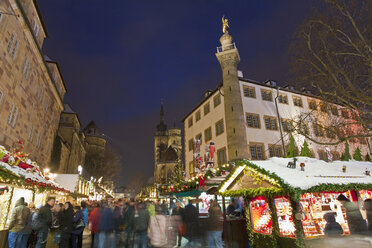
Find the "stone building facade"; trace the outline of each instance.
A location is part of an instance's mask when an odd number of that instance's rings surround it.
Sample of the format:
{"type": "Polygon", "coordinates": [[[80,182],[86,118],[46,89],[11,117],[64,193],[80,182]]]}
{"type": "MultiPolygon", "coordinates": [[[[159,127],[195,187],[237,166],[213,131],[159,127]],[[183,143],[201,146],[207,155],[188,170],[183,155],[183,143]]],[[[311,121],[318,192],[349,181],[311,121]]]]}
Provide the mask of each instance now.
{"type": "Polygon", "coordinates": [[[97,126],[94,121],[91,121],[83,130],[85,137],[86,146],[86,150],[87,154],[96,154],[104,156],[106,148],[106,141],[107,143],[105,136],[97,126]]]}
{"type": "Polygon", "coordinates": [[[84,132],[81,131],[81,123],[77,114],[68,104],[65,104],[65,109],[61,114],[58,133],[61,144],[60,161],[58,171],[65,174],[74,174],[78,172],[78,165],[84,165],[85,160],[87,143],[84,132]]]}
{"type": "Polygon", "coordinates": [[[155,154],[154,163],[154,182],[158,184],[168,184],[171,179],[176,165],[180,160],[182,151],[181,136],[181,129],[174,127],[168,129],[164,121],[164,109],[162,103],[160,113],[160,122],[157,126],[155,134],[154,143],[154,156],[155,154]]]}
{"type": "MultiPolygon", "coordinates": [[[[208,93],[202,101],[182,119],[184,123],[185,161],[186,173],[188,177],[195,175],[196,171],[194,160],[194,148],[195,140],[201,140],[201,157],[205,156],[203,147],[213,142],[215,149],[214,166],[220,166],[230,161],[244,158],[252,160],[261,160],[276,156],[284,156],[289,144],[289,133],[293,134],[295,141],[296,149],[300,150],[306,139],[313,157],[327,161],[326,146],[311,141],[299,132],[293,131],[292,122],[297,121],[301,126],[296,128],[323,143],[335,141],[335,137],[330,131],[334,122],[346,122],[352,119],[350,112],[342,106],[333,103],[325,102],[319,97],[306,91],[297,91],[293,86],[278,87],[274,81],[259,82],[244,78],[242,72],[237,70],[240,59],[237,47],[229,34],[225,33],[220,39],[221,45],[217,50],[216,56],[221,65],[223,82],[213,91],[208,93]]],[[[363,156],[371,152],[371,138],[349,139],[351,155],[359,147],[363,156]]],[[[339,160],[344,149],[345,143],[336,144],[328,147],[334,158],[339,160]]]]}
{"type": "Polygon", "coordinates": [[[57,63],[43,56],[42,52],[43,41],[48,35],[36,0],[1,0],[0,5],[0,115],[0,144],[11,150],[15,142],[24,140],[25,152],[30,154],[30,158],[38,162],[40,166],[44,167],[48,165],[53,142],[59,124],[60,114],[64,108],[63,101],[66,89],[57,63]]]}

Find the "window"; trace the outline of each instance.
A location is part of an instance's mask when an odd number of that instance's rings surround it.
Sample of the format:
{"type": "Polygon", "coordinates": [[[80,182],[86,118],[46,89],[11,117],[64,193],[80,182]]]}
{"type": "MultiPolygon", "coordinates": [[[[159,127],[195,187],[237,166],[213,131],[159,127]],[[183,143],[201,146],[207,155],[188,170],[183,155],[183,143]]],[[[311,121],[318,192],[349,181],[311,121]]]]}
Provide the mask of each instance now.
{"type": "Polygon", "coordinates": [[[10,111],[8,116],[8,120],[7,123],[13,127],[15,127],[18,115],[18,107],[13,103],[11,106],[10,111]]]}
{"type": "Polygon", "coordinates": [[[189,149],[189,151],[193,150],[194,142],[193,138],[192,140],[191,138],[188,143],[189,149]]]}
{"type": "Polygon", "coordinates": [[[188,127],[191,127],[193,124],[193,117],[191,116],[188,120],[188,127]]]}
{"type": "Polygon", "coordinates": [[[31,143],[32,143],[34,135],[34,128],[33,124],[31,124],[30,129],[28,135],[28,139],[30,142],[31,143]]]}
{"type": "Polygon", "coordinates": [[[0,11],[0,23],[1,23],[3,15],[0,11]]]}
{"type": "Polygon", "coordinates": [[[214,104],[215,109],[217,106],[221,104],[221,97],[219,93],[218,95],[217,95],[213,98],[214,104]]]}
{"type": "Polygon", "coordinates": [[[317,110],[317,106],[316,101],[312,100],[308,100],[309,109],[313,110],[317,110]]]}
{"type": "Polygon", "coordinates": [[[264,118],[265,126],[267,130],[278,130],[277,119],[274,117],[265,116],[264,118]]]}
{"type": "Polygon", "coordinates": [[[208,114],[210,111],[210,106],[209,102],[205,104],[204,107],[204,116],[208,114]]]}
{"type": "Polygon", "coordinates": [[[358,138],[360,144],[366,144],[366,138],[362,137],[358,138]]]}
{"type": "Polygon", "coordinates": [[[329,127],[325,129],[326,133],[326,137],[331,139],[335,139],[336,138],[336,134],[334,129],[330,127],[329,127]]]}
{"type": "Polygon", "coordinates": [[[0,89],[0,106],[1,106],[4,95],[4,94],[0,89]]]}
{"type": "Polygon", "coordinates": [[[218,149],[217,152],[217,162],[219,166],[227,163],[226,148],[224,147],[225,148],[218,149]]]}
{"type": "Polygon", "coordinates": [[[246,113],[246,119],[248,127],[256,128],[260,128],[260,124],[259,115],[255,114],[246,113]]]}
{"type": "Polygon", "coordinates": [[[282,157],[283,152],[282,151],[282,147],[279,145],[269,145],[269,153],[270,157],[282,157]]]}
{"type": "Polygon", "coordinates": [[[207,128],[204,132],[205,139],[205,143],[209,142],[208,141],[212,139],[212,130],[210,126],[209,128],[207,128]]]}
{"type": "Polygon", "coordinates": [[[279,94],[278,99],[279,103],[288,104],[288,98],[286,94],[279,94]]]}
{"type": "Polygon", "coordinates": [[[261,92],[262,100],[268,101],[272,101],[272,92],[269,90],[265,90],[261,89],[261,92]]]}
{"type": "Polygon", "coordinates": [[[244,86],[243,87],[243,92],[245,97],[247,97],[256,98],[256,94],[255,89],[254,87],[244,86]]]}
{"type": "Polygon", "coordinates": [[[314,132],[315,136],[322,137],[324,136],[323,130],[321,126],[317,124],[314,124],[313,127],[314,132]]]}
{"type": "Polygon", "coordinates": [[[216,136],[217,136],[223,133],[224,131],[224,126],[223,119],[222,119],[215,124],[216,128],[216,136]]]}
{"type": "Polygon", "coordinates": [[[318,150],[318,152],[319,160],[323,160],[327,162],[328,161],[328,157],[325,151],[323,150],[318,150]]]}
{"type": "Polygon", "coordinates": [[[12,50],[14,39],[15,39],[15,35],[16,34],[12,33],[10,40],[8,44],[7,51],[10,55],[12,50]]]}
{"type": "Polygon", "coordinates": [[[39,26],[36,20],[34,20],[33,23],[33,28],[35,36],[37,36],[39,32],[39,26]]]}
{"type": "Polygon", "coordinates": [[[264,150],[263,148],[263,144],[250,144],[251,159],[254,160],[262,160],[264,159],[263,150],[264,150]]]}
{"type": "Polygon", "coordinates": [[[299,107],[303,107],[302,100],[302,98],[297,96],[293,96],[293,101],[294,105],[299,107]]]}
{"type": "Polygon", "coordinates": [[[27,57],[26,57],[23,64],[22,69],[22,73],[26,79],[28,79],[30,67],[30,63],[27,57]]]}
{"type": "Polygon", "coordinates": [[[328,111],[328,107],[326,103],[321,103],[320,108],[321,111],[325,113],[329,112],[328,111]]]}
{"type": "Polygon", "coordinates": [[[291,120],[285,119],[281,119],[281,123],[283,131],[287,132],[291,132],[293,130],[291,120]]]}
{"type": "Polygon", "coordinates": [[[349,113],[347,109],[342,109],[341,112],[342,117],[346,119],[347,119],[351,118],[349,117],[349,113]]]}
{"type": "Polygon", "coordinates": [[[331,109],[330,107],[332,115],[338,116],[339,115],[337,106],[331,106],[331,109]]]}
{"type": "Polygon", "coordinates": [[[309,129],[307,124],[305,123],[301,123],[301,133],[306,134],[304,135],[309,135],[309,129]]]}
{"type": "Polygon", "coordinates": [[[40,131],[38,131],[37,140],[37,148],[40,148],[41,147],[41,143],[42,135],[40,131]]]}
{"type": "Polygon", "coordinates": [[[198,110],[195,115],[196,122],[200,120],[201,118],[201,114],[200,110],[198,110]]]}

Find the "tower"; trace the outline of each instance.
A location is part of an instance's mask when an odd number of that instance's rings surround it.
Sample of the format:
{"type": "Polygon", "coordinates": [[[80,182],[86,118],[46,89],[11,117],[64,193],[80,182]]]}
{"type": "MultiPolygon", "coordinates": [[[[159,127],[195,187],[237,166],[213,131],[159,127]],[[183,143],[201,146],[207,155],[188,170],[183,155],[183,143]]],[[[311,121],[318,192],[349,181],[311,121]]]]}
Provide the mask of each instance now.
{"type": "Polygon", "coordinates": [[[223,88],[225,111],[225,124],[228,144],[227,149],[229,160],[234,160],[248,158],[248,147],[245,127],[244,114],[241,95],[240,85],[239,83],[237,66],[240,61],[240,57],[238,51],[232,38],[227,31],[228,25],[227,19],[222,18],[224,34],[220,38],[221,47],[218,47],[216,56],[221,66],[223,78],[223,88]]]}
{"type": "Polygon", "coordinates": [[[160,121],[156,128],[154,143],[155,164],[158,163],[161,158],[163,152],[167,149],[168,145],[168,137],[167,126],[164,121],[164,111],[163,102],[161,102],[160,117],[160,121]]]}

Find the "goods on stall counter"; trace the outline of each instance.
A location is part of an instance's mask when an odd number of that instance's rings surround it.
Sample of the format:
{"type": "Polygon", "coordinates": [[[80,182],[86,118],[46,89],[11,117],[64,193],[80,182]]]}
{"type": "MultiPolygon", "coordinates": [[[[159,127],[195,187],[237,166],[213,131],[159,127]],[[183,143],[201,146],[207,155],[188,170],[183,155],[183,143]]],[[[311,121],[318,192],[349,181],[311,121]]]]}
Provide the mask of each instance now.
{"type": "Polygon", "coordinates": [[[287,167],[288,168],[295,169],[296,167],[297,158],[293,158],[293,162],[291,161],[288,162],[287,167]]]}
{"type": "Polygon", "coordinates": [[[279,228],[280,235],[282,236],[295,237],[295,231],[296,229],[293,221],[292,214],[292,208],[290,202],[287,198],[283,197],[279,197],[281,198],[275,198],[275,200],[274,200],[277,212],[279,228]]]}
{"type": "Polygon", "coordinates": [[[305,163],[300,163],[301,171],[305,171],[305,163]]]}

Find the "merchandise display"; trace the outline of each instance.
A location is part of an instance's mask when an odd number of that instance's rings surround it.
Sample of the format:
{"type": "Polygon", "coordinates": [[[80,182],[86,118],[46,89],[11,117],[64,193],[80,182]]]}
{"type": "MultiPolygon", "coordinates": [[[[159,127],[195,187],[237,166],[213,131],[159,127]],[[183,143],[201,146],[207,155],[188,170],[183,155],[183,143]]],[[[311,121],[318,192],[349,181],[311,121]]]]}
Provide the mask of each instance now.
{"type": "Polygon", "coordinates": [[[360,190],[359,192],[360,198],[363,202],[365,200],[368,199],[372,199],[372,190],[360,190]]]}
{"type": "MultiPolygon", "coordinates": [[[[300,205],[302,209],[302,223],[304,231],[306,238],[311,238],[315,237],[324,236],[324,229],[327,223],[324,218],[324,214],[331,212],[335,214],[336,220],[342,227],[345,235],[350,234],[346,216],[346,210],[337,199],[340,193],[306,193],[301,196],[300,205]]],[[[346,192],[345,195],[350,198],[350,192],[346,192]]]]}
{"type": "Polygon", "coordinates": [[[258,198],[254,199],[250,202],[250,206],[252,222],[253,230],[260,233],[265,234],[271,234],[272,232],[272,218],[271,211],[265,198],[261,197],[256,197],[258,198]]]}
{"type": "Polygon", "coordinates": [[[289,200],[285,197],[278,197],[274,199],[274,200],[278,218],[280,236],[295,238],[295,231],[296,231],[292,215],[292,208],[289,200]]]}

